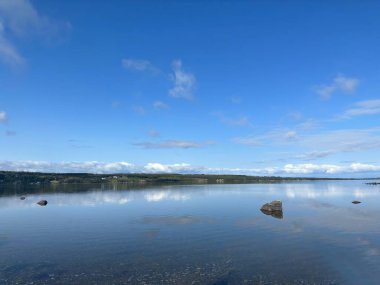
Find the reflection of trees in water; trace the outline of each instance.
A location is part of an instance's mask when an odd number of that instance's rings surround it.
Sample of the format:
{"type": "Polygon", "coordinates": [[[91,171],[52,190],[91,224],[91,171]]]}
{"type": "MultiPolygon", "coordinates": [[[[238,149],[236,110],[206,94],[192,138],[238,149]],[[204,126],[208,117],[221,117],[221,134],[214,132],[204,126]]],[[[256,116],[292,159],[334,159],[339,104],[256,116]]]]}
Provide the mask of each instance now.
{"type": "Polygon", "coordinates": [[[10,196],[31,194],[66,193],[72,193],[104,191],[115,191],[132,190],[149,189],[154,187],[160,186],[164,184],[140,184],[128,183],[130,184],[122,183],[94,183],[86,184],[88,183],[80,184],[60,184],[52,183],[50,184],[0,184],[0,196],[10,196]]]}

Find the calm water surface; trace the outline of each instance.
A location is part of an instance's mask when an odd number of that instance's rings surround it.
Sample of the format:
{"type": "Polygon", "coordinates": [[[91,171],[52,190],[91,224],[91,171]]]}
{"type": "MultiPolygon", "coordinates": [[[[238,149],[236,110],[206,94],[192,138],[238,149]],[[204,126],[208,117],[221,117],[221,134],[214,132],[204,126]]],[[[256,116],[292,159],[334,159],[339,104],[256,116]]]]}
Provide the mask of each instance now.
{"type": "Polygon", "coordinates": [[[0,284],[344,284],[353,285],[380,284],[380,186],[368,186],[362,181],[343,181],[339,182],[310,182],[279,184],[161,186],[130,190],[122,187],[90,186],[79,193],[67,186],[64,190],[71,193],[62,193],[40,189],[6,189],[0,185],[0,284]],[[283,203],[283,219],[278,219],[264,214],[259,210],[262,205],[275,199],[281,199],[283,203]],[[41,199],[48,199],[48,205],[44,207],[35,204],[41,199]],[[351,200],[361,200],[362,204],[352,205],[351,200]],[[26,195],[26,200],[20,200],[20,195],[26,195]]]}

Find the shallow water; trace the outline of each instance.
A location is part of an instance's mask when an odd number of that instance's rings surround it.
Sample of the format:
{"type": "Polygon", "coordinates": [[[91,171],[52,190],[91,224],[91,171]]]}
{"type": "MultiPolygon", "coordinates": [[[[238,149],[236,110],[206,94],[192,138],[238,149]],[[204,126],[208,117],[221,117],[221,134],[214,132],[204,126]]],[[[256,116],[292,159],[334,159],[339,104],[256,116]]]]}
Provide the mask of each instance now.
{"type": "Polygon", "coordinates": [[[380,186],[365,185],[363,181],[352,181],[324,182],[309,182],[273,184],[163,186],[135,189],[127,189],[122,187],[87,186],[79,192],[67,185],[64,193],[51,189],[10,189],[0,188],[0,284],[338,284],[353,285],[380,284],[380,186]],[[283,219],[278,219],[260,212],[261,205],[276,199],[283,200],[283,219]],[[43,208],[35,203],[45,198],[49,204],[43,208]],[[361,200],[361,204],[353,205],[351,200],[361,200]],[[20,195],[26,195],[26,200],[20,200],[20,195]]]}

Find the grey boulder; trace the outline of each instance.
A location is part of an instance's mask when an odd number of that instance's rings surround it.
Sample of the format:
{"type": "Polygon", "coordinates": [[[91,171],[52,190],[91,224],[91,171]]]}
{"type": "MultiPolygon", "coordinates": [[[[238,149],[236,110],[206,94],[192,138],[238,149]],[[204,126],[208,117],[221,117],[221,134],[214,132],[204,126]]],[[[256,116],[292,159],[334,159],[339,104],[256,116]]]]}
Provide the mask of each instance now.
{"type": "Polygon", "coordinates": [[[41,206],[46,206],[48,204],[47,200],[42,200],[36,203],[41,206]]]}

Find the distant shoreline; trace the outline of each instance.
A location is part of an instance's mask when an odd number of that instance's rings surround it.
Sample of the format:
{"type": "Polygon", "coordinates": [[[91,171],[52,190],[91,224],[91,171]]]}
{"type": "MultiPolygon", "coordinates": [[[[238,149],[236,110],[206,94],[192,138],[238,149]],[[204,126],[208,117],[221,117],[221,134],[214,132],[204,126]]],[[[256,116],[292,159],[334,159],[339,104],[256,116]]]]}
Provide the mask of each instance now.
{"type": "Polygon", "coordinates": [[[380,178],[330,178],[308,177],[291,177],[269,176],[259,176],[216,174],[161,174],[139,173],[130,173],[124,174],[122,173],[108,174],[74,173],[52,173],[32,172],[0,171],[0,184],[30,184],[34,185],[43,184],[81,184],[104,183],[115,183],[138,184],[150,183],[181,184],[220,184],[253,183],[276,183],[294,181],[318,181],[341,180],[375,180],[380,178]]]}

